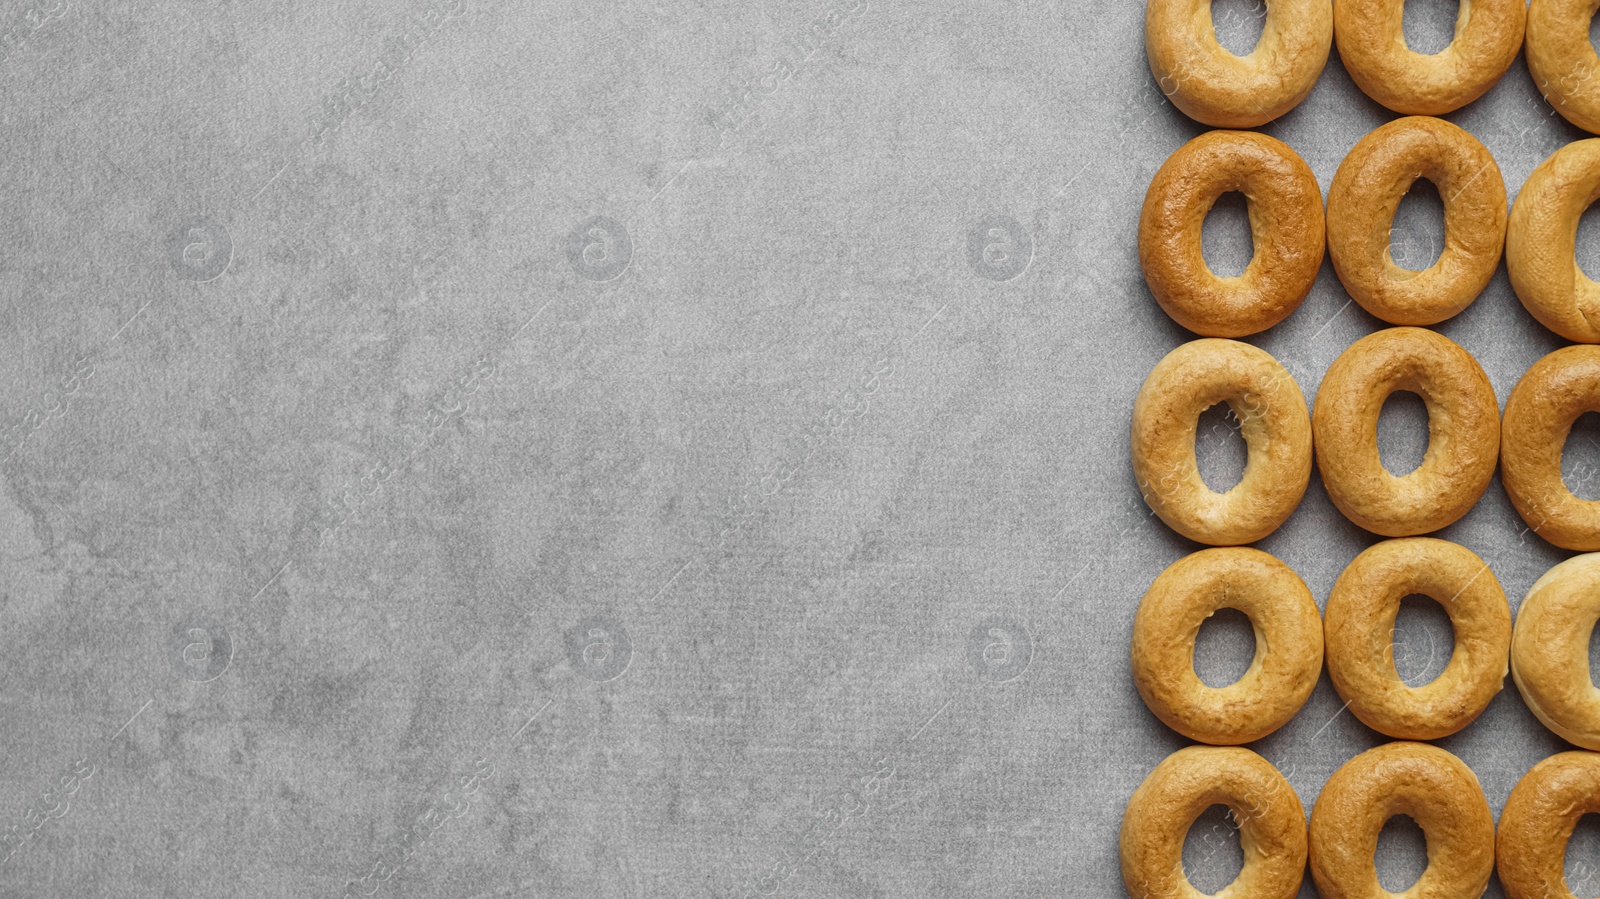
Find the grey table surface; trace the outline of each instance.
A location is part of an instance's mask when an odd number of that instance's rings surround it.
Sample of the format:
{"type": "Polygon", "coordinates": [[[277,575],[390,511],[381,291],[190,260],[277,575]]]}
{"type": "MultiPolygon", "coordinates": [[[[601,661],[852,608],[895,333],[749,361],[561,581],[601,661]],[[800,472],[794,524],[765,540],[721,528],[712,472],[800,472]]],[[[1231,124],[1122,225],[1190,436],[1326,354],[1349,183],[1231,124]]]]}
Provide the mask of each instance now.
{"type": "MultiPolygon", "coordinates": [[[[1195,548],[1148,515],[1130,475],[1127,432],[1133,397],[1153,363],[1188,338],[1150,299],[1136,260],[1137,213],[1149,177],[1200,127],[1169,105],[1146,69],[1138,2],[509,3],[480,0],[222,3],[8,0],[0,10],[1,224],[0,811],[1,894],[20,896],[1121,896],[1115,838],[1126,799],[1153,765],[1187,742],[1151,717],[1131,684],[1127,646],[1139,597],[1162,568],[1195,548]]],[[[1493,92],[1450,117],[1492,149],[1513,196],[1537,162],[1581,134],[1551,113],[1519,58],[1493,92]]],[[[1253,747],[1285,771],[1308,808],[1338,765],[1383,739],[1352,718],[1325,678],[1295,721],[1253,747]]],[[[1324,186],[1357,139],[1393,116],[1356,90],[1335,55],[1308,100],[1264,129],[1297,149],[1324,186]]],[[[1301,309],[1253,341],[1285,362],[1310,400],[1330,361],[1380,324],[1352,304],[1327,265],[1301,309]]],[[[1502,401],[1531,362],[1562,344],[1521,309],[1502,270],[1476,304],[1438,328],[1481,361],[1502,401]]],[[[1496,813],[1523,772],[1564,745],[1539,725],[1508,682],[1480,721],[1441,744],[1474,767],[1496,813]]],[[[1515,608],[1536,577],[1568,555],[1526,532],[1496,481],[1470,515],[1441,533],[1487,559],[1515,608]]],[[[1343,520],[1315,481],[1294,518],[1260,545],[1298,571],[1321,603],[1344,565],[1375,538],[1343,520]]],[[[1395,635],[1400,667],[1415,680],[1443,667],[1449,624],[1409,604],[1395,635]]],[[[1208,814],[1191,833],[1187,856],[1196,883],[1220,888],[1239,856],[1226,821],[1208,814]]],[[[1423,267],[1438,250],[1440,201],[1419,188],[1396,219],[1395,255],[1423,267]]],[[[1243,668],[1249,630],[1233,618],[1206,629],[1197,664],[1212,679],[1243,668]]],[[[1235,271],[1250,251],[1241,206],[1225,204],[1206,227],[1209,259],[1235,271]]],[[[1198,440],[1206,471],[1221,484],[1242,465],[1242,443],[1213,411],[1198,440]]],[[[1384,457],[1401,466],[1426,446],[1419,402],[1385,412],[1384,457]]],[[[1566,473],[1582,494],[1600,494],[1600,429],[1583,422],[1568,447],[1566,473]]],[[[1567,861],[1578,894],[1600,894],[1600,828],[1584,823],[1567,861]]],[[[1455,2],[1412,0],[1407,27],[1417,47],[1448,41],[1455,2]]],[[[1419,834],[1396,825],[1379,854],[1390,886],[1421,870],[1419,834]]],[[[1222,0],[1214,10],[1230,47],[1247,49],[1263,7],[1222,0]]],[[[1587,223],[1580,258],[1600,263],[1587,223]]]]}

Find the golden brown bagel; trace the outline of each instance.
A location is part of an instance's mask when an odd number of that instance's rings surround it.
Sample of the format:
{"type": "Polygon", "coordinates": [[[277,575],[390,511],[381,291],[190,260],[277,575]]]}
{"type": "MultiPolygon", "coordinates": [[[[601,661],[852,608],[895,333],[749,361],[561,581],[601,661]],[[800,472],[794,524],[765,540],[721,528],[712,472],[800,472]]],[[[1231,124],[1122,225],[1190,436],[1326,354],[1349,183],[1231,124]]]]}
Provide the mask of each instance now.
{"type": "Polygon", "coordinates": [[[1341,282],[1360,305],[1376,317],[1398,325],[1430,325],[1447,319],[1469,306],[1492,279],[1502,254],[1507,220],[1506,192],[1500,170],[1487,150],[1468,132],[1440,119],[1416,116],[1392,121],[1372,131],[1349,152],[1336,172],[1328,195],[1327,232],[1328,251],[1341,282]],[[1412,271],[1396,265],[1390,254],[1392,220],[1403,197],[1419,177],[1431,180],[1444,200],[1445,245],[1437,261],[1425,271],[1412,271]]]}
{"type": "Polygon", "coordinates": [[[1569,841],[1582,815],[1600,813],[1600,753],[1572,751],[1551,756],[1534,766],[1513,789],[1502,811],[1497,838],[1497,864],[1499,878],[1509,899],[1576,899],[1565,880],[1564,865],[1569,841]]]}
{"type": "Polygon", "coordinates": [[[1502,483],[1512,503],[1531,529],[1556,546],[1586,552],[1600,550],[1600,501],[1581,500],[1568,489],[1561,475],[1561,458],[1572,424],[1585,412],[1600,411],[1600,347],[1584,345],[1562,348],[1538,360],[1521,379],[1508,398],[1502,429],[1501,463],[1502,483]]]}
{"type": "Polygon", "coordinates": [[[1148,706],[1165,724],[1192,739],[1211,744],[1237,745],[1260,739],[1285,724],[1311,695],[1320,674],[1323,655],[1321,621],[1315,601],[1302,580],[1287,565],[1263,551],[1241,547],[1205,549],[1177,561],[1155,579],[1139,606],[1132,641],[1132,660],[1135,683],[1148,706]],[[1257,635],[1255,657],[1243,677],[1229,686],[1213,689],[1200,680],[1192,665],[1196,639],[1203,623],[1223,607],[1247,614],[1257,635]]]}
{"type": "Polygon", "coordinates": [[[1486,93],[1506,72],[1522,44],[1526,20],[1525,0],[1473,0],[1461,3],[1453,41],[1445,50],[1428,56],[1409,49],[1403,31],[1403,0],[1335,0],[1333,6],[1334,32],[1341,59],[1354,81],[1370,98],[1396,112],[1409,115],[1442,115],[1464,106],[1486,93]]]}
{"type": "Polygon", "coordinates": [[[1308,483],[1312,458],[1311,431],[1304,398],[1292,377],[1272,356],[1253,346],[1229,340],[1201,339],[1177,347],[1153,368],[1136,398],[1132,426],[1132,465],[1140,490],[1154,512],[1167,524],[1187,538],[1212,545],[1238,545],[1258,540],[1275,530],[1296,508],[1308,483]],[[1248,459],[1240,482],[1224,494],[1213,492],[1201,478],[1195,458],[1195,435],[1200,412],[1226,401],[1241,421],[1241,433],[1248,447],[1248,459]]]}
{"type": "Polygon", "coordinates": [[[1358,555],[1340,575],[1328,599],[1324,623],[1328,669],[1335,688],[1359,720],[1376,731],[1401,739],[1433,740],[1458,732],[1480,715],[1504,684],[1512,632],[1511,612],[1501,586],[1482,559],[1465,547],[1433,538],[1404,538],[1380,542],[1358,555]],[[1429,684],[1410,688],[1397,673],[1394,655],[1394,625],[1402,599],[1411,594],[1426,595],[1439,603],[1450,617],[1456,641],[1444,671],[1429,684]]]}
{"type": "Polygon", "coordinates": [[[1485,490],[1493,474],[1499,445],[1498,404],[1487,377],[1469,353],[1447,338],[1425,329],[1405,327],[1381,330],[1357,341],[1335,360],[1324,377],[1316,399],[1313,417],[1317,461],[1330,498],[1351,521],[1370,531],[1387,536],[1407,536],[1435,531],[1457,520],[1469,510],[1485,490]],[[1429,417],[1429,447],[1419,468],[1399,478],[1382,467],[1377,444],[1377,423],[1385,399],[1399,389],[1415,392],[1425,400],[1429,417]]]}
{"type": "Polygon", "coordinates": [[[1584,210],[1600,196],[1600,139],[1587,139],[1566,145],[1535,168],[1519,192],[1508,221],[1506,244],[1506,264],[1511,283],[1524,307],[1546,327],[1565,338],[1579,343],[1600,343],[1600,286],[1580,269],[1574,255],[1578,222],[1584,210]]]}
{"type": "Polygon", "coordinates": [[[1411,817],[1426,834],[1429,865],[1416,883],[1401,895],[1416,897],[1481,897],[1496,860],[1494,819],[1475,774],[1454,755],[1426,743],[1397,742],[1382,745],[1354,757],[1330,777],[1314,805],[1309,828],[1310,869],[1321,899],[1391,899],[1392,895],[1381,888],[1374,865],[1374,855],[1381,830],[1388,819],[1401,814],[1411,817]]]}
{"type": "Polygon", "coordinates": [[[1589,647],[1592,633],[1600,616],[1600,553],[1579,555],[1553,567],[1533,585],[1519,610],[1511,650],[1513,676],[1527,706],[1552,731],[1572,744],[1591,750],[1600,749],[1600,688],[1595,687],[1589,662],[1589,647]]]}
{"type": "Polygon", "coordinates": [[[1332,13],[1326,0],[1266,0],[1267,13],[1259,41],[1251,53],[1243,57],[1235,56],[1217,43],[1211,13],[1211,0],[1149,0],[1146,6],[1145,39],[1149,66],[1163,92],[1188,116],[1211,126],[1227,128],[1250,128],[1265,124],[1292,109],[1310,92],[1326,63],[1333,37],[1332,13]]]}
{"type": "Polygon", "coordinates": [[[1573,125],[1593,133],[1600,133],[1600,61],[1590,40],[1590,23],[1597,7],[1593,0],[1530,0],[1527,11],[1525,52],[1529,70],[1546,100],[1573,125]]]}
{"type": "Polygon", "coordinates": [[[1304,809],[1291,786],[1269,762],[1245,748],[1193,746],[1177,751],[1161,762],[1135,791],[1125,811],[1120,836],[1121,865],[1125,887],[1133,899],[1197,899],[1201,896],[1187,880],[1181,862],[1186,833],[1201,813],[1214,804],[1227,804],[1239,826],[1244,862],[1237,879],[1220,895],[1230,899],[1294,899],[1301,883],[1307,850],[1304,809]]]}
{"type": "Polygon", "coordinates": [[[1265,330],[1283,320],[1301,304],[1314,282],[1324,254],[1324,218],[1320,189],[1312,171],[1292,149],[1274,138],[1250,132],[1212,131],[1194,138],[1173,154],[1156,173],[1146,194],[1140,219],[1139,248],[1141,265],[1153,295],[1170,317],[1191,331],[1211,337],[1239,337],[1265,330]],[[1203,221],[1218,198],[1233,190],[1247,197],[1255,253],[1242,275],[1224,278],[1214,274],[1203,257],[1201,241],[1203,221]]]}

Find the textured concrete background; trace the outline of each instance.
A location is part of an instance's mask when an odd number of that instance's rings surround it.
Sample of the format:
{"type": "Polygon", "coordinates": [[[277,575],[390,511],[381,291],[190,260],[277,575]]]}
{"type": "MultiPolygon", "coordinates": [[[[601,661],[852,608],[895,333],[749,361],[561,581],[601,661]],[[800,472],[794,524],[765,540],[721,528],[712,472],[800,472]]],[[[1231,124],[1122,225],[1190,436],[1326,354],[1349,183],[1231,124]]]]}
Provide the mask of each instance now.
{"type": "MultiPolygon", "coordinates": [[[[2,892],[19,896],[975,896],[1121,895],[1115,837],[1127,796],[1181,740],[1147,713],[1131,684],[1126,649],[1137,601],[1157,572],[1194,548],[1148,515],[1129,474],[1127,432],[1132,399],[1149,367],[1187,336],[1151,300],[1136,264],[1136,213],[1151,174],[1198,127],[1166,103],[1143,60],[1141,4],[1125,2],[517,3],[471,0],[232,3],[9,0],[0,8],[1,228],[0,476],[0,826],[29,837],[3,845],[2,892]]],[[[1494,151],[1513,194],[1540,159],[1580,134],[1550,113],[1520,59],[1492,94],[1452,117],[1494,151]]],[[[1335,767],[1381,739],[1352,719],[1326,680],[1293,723],[1255,747],[1288,774],[1308,808],[1335,767]]],[[[1266,130],[1298,149],[1326,188],[1348,148],[1391,115],[1358,94],[1335,57],[1308,101],[1266,130]]],[[[1380,324],[1352,305],[1328,267],[1298,313],[1254,341],[1286,362],[1308,396],[1336,354],[1380,324]]],[[[1479,302],[1438,329],[1476,354],[1503,400],[1526,366],[1561,343],[1520,309],[1502,272],[1479,302]]],[[[1532,762],[1561,748],[1507,685],[1482,720],[1442,744],[1474,766],[1496,811],[1532,762]]],[[[1470,516],[1441,534],[1483,555],[1516,605],[1535,578],[1565,555],[1524,530],[1497,482],[1470,516]]],[[[1261,545],[1300,572],[1320,600],[1370,536],[1347,524],[1315,483],[1295,518],[1261,545]]],[[[1437,610],[1407,609],[1395,639],[1403,673],[1422,678],[1444,666],[1450,629],[1437,610]]],[[[1209,815],[1192,831],[1187,854],[1198,885],[1219,888],[1239,861],[1227,822],[1209,815]]],[[[1438,251],[1439,199],[1409,201],[1396,222],[1395,253],[1423,268],[1438,251]]],[[[1234,619],[1207,630],[1198,661],[1208,677],[1242,670],[1248,631],[1234,619]]],[[[1242,205],[1224,206],[1206,231],[1213,264],[1238,269],[1249,250],[1242,205]]],[[[1238,436],[1210,413],[1199,452],[1220,484],[1243,463],[1238,436]]],[[[1402,401],[1385,421],[1386,458],[1420,458],[1424,413],[1402,401]]],[[[1568,481],[1600,495],[1600,430],[1584,425],[1569,446],[1568,481]]],[[[1600,829],[1586,824],[1568,862],[1579,895],[1600,893],[1600,829]]],[[[1248,49],[1263,9],[1251,0],[1223,0],[1215,11],[1230,47],[1248,49]]],[[[1421,866],[1418,833],[1399,828],[1379,854],[1392,887],[1421,866]]],[[[1411,0],[1414,41],[1448,41],[1455,2],[1411,0]]]]}

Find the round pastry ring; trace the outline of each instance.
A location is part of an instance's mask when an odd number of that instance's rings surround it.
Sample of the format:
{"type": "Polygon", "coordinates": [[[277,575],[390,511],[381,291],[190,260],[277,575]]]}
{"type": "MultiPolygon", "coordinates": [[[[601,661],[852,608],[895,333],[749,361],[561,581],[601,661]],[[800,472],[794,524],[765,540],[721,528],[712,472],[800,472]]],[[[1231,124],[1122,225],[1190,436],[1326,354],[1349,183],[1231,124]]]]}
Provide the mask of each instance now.
{"type": "Polygon", "coordinates": [[[1382,828],[1391,817],[1402,814],[1412,817],[1427,836],[1429,865],[1406,895],[1481,896],[1494,867],[1495,822],[1482,789],[1473,771],[1454,755],[1431,744],[1408,742],[1387,743],[1357,755],[1329,777],[1313,807],[1309,828],[1309,863],[1319,894],[1330,899],[1378,898],[1386,894],[1377,886],[1374,855],[1382,828]]]}
{"type": "Polygon", "coordinates": [[[1381,330],[1358,340],[1336,359],[1321,382],[1313,415],[1314,440],[1319,466],[1330,499],[1353,523],[1383,536],[1407,536],[1435,531],[1459,519],[1477,503],[1493,477],[1500,439],[1499,407],[1488,378],[1476,361],[1453,341],[1425,328],[1402,327],[1381,330]],[[1384,467],[1378,452],[1377,427],[1383,404],[1390,395],[1403,389],[1418,393],[1428,406],[1430,440],[1423,462],[1412,472],[1398,477],[1384,467]]]}
{"type": "Polygon", "coordinates": [[[1529,72],[1550,105],[1572,124],[1592,133],[1600,133],[1600,91],[1596,90],[1595,78],[1600,77],[1600,64],[1590,40],[1590,30],[1593,12],[1584,0],[1534,0],[1528,5],[1525,42],[1525,54],[1529,72]]]}
{"type": "Polygon", "coordinates": [[[1443,540],[1415,537],[1382,541],[1359,554],[1342,572],[1329,596],[1324,620],[1328,671],[1335,687],[1353,714],[1367,726],[1392,737],[1411,740],[1434,740],[1458,732],[1477,718],[1503,687],[1512,635],[1512,616],[1502,588],[1487,564],[1469,549],[1443,540]],[[1404,597],[1416,594],[1426,595],[1444,607],[1455,633],[1455,644],[1444,670],[1428,684],[1412,688],[1402,680],[1395,665],[1393,636],[1396,618],[1404,597]]]}
{"type": "Polygon", "coordinates": [[[1357,303],[1376,317],[1398,325],[1432,325],[1460,313],[1481,294],[1497,270],[1504,246],[1507,218],[1506,191],[1501,173],[1490,152],[1466,130],[1438,118],[1414,116],[1391,121],[1368,134],[1348,153],[1336,172],[1328,196],[1328,251],[1341,282],[1357,303]],[[1403,198],[1418,178],[1427,179],[1436,187],[1444,205],[1444,246],[1433,264],[1420,272],[1400,267],[1391,256],[1394,217],[1403,198]]]}
{"type": "Polygon", "coordinates": [[[1522,47],[1527,18],[1526,0],[1476,0],[1461,5],[1454,36],[1449,46],[1434,54],[1417,53],[1408,46],[1404,35],[1403,14],[1405,0],[1339,0],[1333,5],[1335,38],[1345,68],[1360,89],[1377,102],[1401,114],[1440,116],[1480,98],[1504,76],[1522,47]]]}
{"type": "Polygon", "coordinates": [[[1534,766],[1513,788],[1501,815],[1497,837],[1497,865],[1499,877],[1510,899],[1576,899],[1563,874],[1569,841],[1580,819],[1586,814],[1600,813],[1600,753],[1571,751],[1552,755],[1534,766]]]}
{"type": "Polygon", "coordinates": [[[1153,177],[1142,204],[1138,236],[1140,262],[1148,287],[1165,312],[1185,328],[1209,337],[1237,338],[1268,329],[1290,315],[1310,293],[1324,257],[1325,223],[1320,188],[1310,167],[1288,146],[1269,136],[1252,132],[1214,131],[1197,136],[1171,155],[1153,177]],[[1202,248],[1203,223],[1219,197],[1237,191],[1247,198],[1254,253],[1242,274],[1231,277],[1217,276],[1206,262],[1202,248]]]}
{"type": "Polygon", "coordinates": [[[1145,31],[1146,57],[1157,83],[1174,105],[1191,118],[1218,128],[1254,128],[1285,114],[1308,95],[1324,68],[1333,42],[1334,14],[1326,0],[1265,0],[1266,18],[1256,48],[1245,57],[1233,55],[1217,41],[1211,14],[1211,0],[1149,0],[1146,6],[1145,31]]]}
{"type": "Polygon", "coordinates": [[[1135,791],[1124,814],[1119,843],[1124,884],[1132,899],[1192,899],[1196,892],[1183,871],[1182,856],[1186,835],[1200,815],[1213,805],[1226,804],[1239,827],[1245,861],[1235,884],[1252,883],[1250,892],[1229,892],[1240,899],[1293,899],[1298,891],[1306,861],[1307,839],[1303,807],[1289,782],[1266,759],[1243,747],[1188,746],[1165,758],[1135,791]]]}
{"type": "Polygon", "coordinates": [[[1576,236],[1581,216],[1600,196],[1600,139],[1591,138],[1570,143],[1551,154],[1532,171],[1519,191],[1508,218],[1505,253],[1508,276],[1522,305],[1544,326],[1573,342],[1600,343],[1600,283],[1590,278],[1575,260],[1576,236]]]}
{"type": "Polygon", "coordinates": [[[1265,552],[1244,546],[1201,550],[1175,562],[1158,576],[1144,596],[1136,616],[1131,651],[1134,680],[1149,709],[1170,727],[1192,739],[1215,745],[1238,745],[1261,739],[1289,721],[1313,692],[1323,665],[1322,622],[1315,601],[1305,584],[1287,565],[1265,552]],[[1224,687],[1207,686],[1192,666],[1196,637],[1206,620],[1225,607],[1247,615],[1257,636],[1253,664],[1236,682],[1224,687]]]}
{"type": "Polygon", "coordinates": [[[1527,706],[1547,728],[1572,744],[1591,750],[1600,750],[1600,689],[1595,685],[1589,663],[1589,644],[1600,617],[1600,552],[1575,556],[1553,567],[1533,584],[1518,612],[1510,653],[1513,678],[1527,706]]]}
{"type": "Polygon", "coordinates": [[[1232,340],[1200,339],[1176,348],[1152,369],[1136,398],[1132,426],[1132,463],[1138,486],[1154,512],[1173,529],[1195,541],[1215,545],[1236,545],[1254,542],[1275,530],[1295,510],[1309,481],[1312,453],[1311,434],[1303,396],[1288,371],[1262,349],[1232,340]],[[1200,475],[1193,450],[1200,413],[1219,402],[1227,402],[1239,419],[1249,455],[1241,481],[1225,493],[1213,492],[1200,475]]]}
{"type": "Polygon", "coordinates": [[[1565,483],[1560,464],[1573,423],[1586,412],[1600,411],[1600,346],[1576,345],[1557,350],[1536,361],[1518,382],[1507,400],[1501,433],[1501,474],[1506,493],[1530,530],[1558,547],[1586,552],[1600,550],[1600,501],[1578,498],[1565,483]]]}

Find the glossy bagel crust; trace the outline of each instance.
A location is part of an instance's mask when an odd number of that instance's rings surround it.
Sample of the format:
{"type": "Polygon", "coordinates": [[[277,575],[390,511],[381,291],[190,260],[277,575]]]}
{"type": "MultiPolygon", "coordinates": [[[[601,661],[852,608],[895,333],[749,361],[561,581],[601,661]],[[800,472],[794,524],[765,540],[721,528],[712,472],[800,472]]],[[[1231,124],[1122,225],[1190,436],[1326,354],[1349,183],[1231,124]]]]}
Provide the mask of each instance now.
{"type": "Polygon", "coordinates": [[[1472,303],[1492,279],[1502,254],[1507,222],[1507,199],[1501,172],[1489,152],[1470,133],[1441,119],[1413,116],[1391,121],[1368,134],[1348,153],[1335,174],[1328,196],[1327,249],[1339,278],[1353,298],[1371,314],[1394,325],[1430,325],[1452,317],[1472,303]],[[1396,265],[1390,254],[1393,219],[1402,199],[1419,177],[1431,181],[1443,199],[1445,244],[1437,260],[1425,271],[1412,271],[1396,265]]]}
{"type": "Polygon", "coordinates": [[[1386,536],[1407,536],[1432,532],[1457,520],[1477,502],[1493,476],[1500,440],[1498,405],[1488,378],[1470,354],[1449,339],[1426,329],[1404,327],[1382,330],[1358,340],[1332,363],[1319,388],[1313,415],[1317,461],[1330,499],[1351,521],[1368,530],[1386,536]],[[1383,467],[1378,451],[1377,424],[1385,399],[1399,390],[1413,391],[1427,403],[1430,442],[1421,465],[1405,476],[1394,476],[1383,467]]]}
{"type": "Polygon", "coordinates": [[[1124,814],[1120,837],[1121,868],[1127,893],[1135,899],[1199,899],[1202,895],[1188,882],[1181,863],[1185,838],[1194,821],[1211,805],[1226,804],[1238,822],[1244,862],[1236,881],[1218,895],[1230,899],[1292,899],[1297,895],[1306,861],[1307,839],[1303,807],[1288,781],[1267,761],[1248,749],[1237,747],[1190,746],[1174,753],[1161,762],[1135,791],[1124,814]]]}
{"type": "Polygon", "coordinates": [[[1321,621],[1315,601],[1302,580],[1283,562],[1260,550],[1242,547],[1204,549],[1175,562],[1159,575],[1145,594],[1136,616],[1131,651],[1134,680],[1148,707],[1168,726],[1192,739],[1209,744],[1236,745],[1258,740],[1283,726],[1308,699],[1320,675],[1323,656],[1321,621]],[[1224,607],[1247,614],[1257,635],[1253,662],[1238,682],[1215,689],[1202,682],[1192,666],[1196,637],[1204,622],[1224,607]]]}
{"type": "Polygon", "coordinates": [[[1600,753],[1571,751],[1552,756],[1535,765],[1513,788],[1502,811],[1497,838],[1497,864],[1499,878],[1509,899],[1576,899],[1565,880],[1564,865],[1569,841],[1582,815],[1600,813],[1600,753]]]}
{"type": "Polygon", "coordinates": [[[1403,0],[1334,0],[1333,11],[1335,37],[1343,64],[1357,84],[1370,98],[1394,111],[1409,115],[1440,115],[1458,109],[1483,95],[1504,75],[1522,46],[1526,21],[1525,0],[1473,0],[1461,3],[1453,42],[1440,53],[1425,55],[1408,48],[1403,30],[1403,0]]]}
{"type": "Polygon", "coordinates": [[[1217,43],[1209,0],[1149,0],[1146,6],[1145,39],[1149,66],[1162,90],[1183,113],[1210,126],[1225,128],[1254,128],[1285,114],[1307,96],[1324,68],[1333,41],[1333,15],[1327,0],[1266,0],[1266,15],[1260,39],[1252,52],[1243,57],[1236,56],[1217,43]]]}
{"type": "Polygon", "coordinates": [[[1390,817],[1403,814],[1411,817],[1426,835],[1429,864],[1417,882],[1401,895],[1426,899],[1482,896],[1495,863],[1495,833],[1493,816],[1477,778],[1463,762],[1446,751],[1424,743],[1400,742],[1385,744],[1359,754],[1333,773],[1313,806],[1309,830],[1310,869],[1319,895],[1325,899],[1392,899],[1380,885],[1373,861],[1381,829],[1390,817]]]}
{"type": "Polygon", "coordinates": [[[1561,457],[1573,423],[1585,412],[1600,411],[1600,347],[1583,345],[1559,349],[1538,360],[1522,377],[1508,398],[1502,428],[1501,463],[1502,483],[1512,503],[1531,530],[1558,547],[1587,552],[1600,550],[1600,501],[1581,500],[1566,486],[1561,473],[1561,457]]]}
{"type": "Polygon", "coordinates": [[[1168,314],[1182,326],[1206,337],[1238,337],[1263,331],[1289,316],[1308,295],[1324,256],[1324,215],[1320,188],[1310,167],[1288,146],[1271,137],[1250,132],[1211,131],[1194,138],[1169,157],[1155,175],[1146,194],[1140,218],[1139,249],[1141,265],[1153,295],[1168,314]],[[1242,274],[1232,277],[1217,277],[1204,260],[1201,241],[1203,221],[1219,197],[1235,190],[1247,198],[1255,254],[1242,274]]]}
{"type": "Polygon", "coordinates": [[[1600,133],[1600,61],[1590,40],[1590,22],[1600,5],[1600,0],[1531,0],[1527,12],[1525,55],[1530,72],[1546,100],[1572,124],[1592,133],[1600,133]]]}
{"type": "Polygon", "coordinates": [[[1391,737],[1412,740],[1434,740],[1457,732],[1473,721],[1503,687],[1512,633],[1512,616],[1502,588],[1481,558],[1463,546],[1432,538],[1404,538],[1380,542],[1359,554],[1341,574],[1328,598],[1324,623],[1328,669],[1335,687],[1354,715],[1369,727],[1391,737]],[[1443,671],[1432,682],[1416,687],[1407,686],[1396,670],[1394,635],[1396,618],[1403,598],[1415,594],[1427,595],[1446,609],[1457,640],[1443,671]]]}
{"type": "Polygon", "coordinates": [[[1287,370],[1263,350],[1237,341],[1207,338],[1180,345],[1158,363],[1146,379],[1134,403],[1131,440],[1132,466],[1140,491],[1154,512],[1169,526],[1187,538],[1211,545],[1237,545],[1257,541],[1274,531],[1296,509],[1309,480],[1312,458],[1311,429],[1303,395],[1287,370]],[[1195,437],[1200,413],[1219,402],[1227,402],[1241,422],[1241,433],[1248,447],[1248,458],[1240,483],[1218,495],[1205,484],[1196,464],[1195,437]]]}
{"type": "Polygon", "coordinates": [[[1506,244],[1507,271],[1514,289],[1525,308],[1546,328],[1576,343],[1600,343],[1600,286],[1582,271],[1575,259],[1576,237],[1580,216],[1600,195],[1600,139],[1587,139],[1566,145],[1536,167],[1519,192],[1508,221],[1506,244]]]}
{"type": "Polygon", "coordinates": [[[1600,688],[1595,687],[1589,662],[1590,637],[1600,616],[1600,553],[1579,555],[1553,567],[1533,585],[1519,610],[1511,651],[1513,678],[1528,707],[1553,732],[1574,745],[1600,751],[1600,688]]]}

